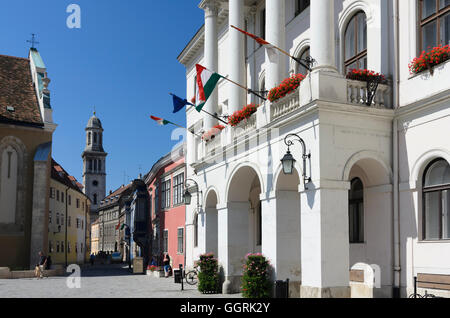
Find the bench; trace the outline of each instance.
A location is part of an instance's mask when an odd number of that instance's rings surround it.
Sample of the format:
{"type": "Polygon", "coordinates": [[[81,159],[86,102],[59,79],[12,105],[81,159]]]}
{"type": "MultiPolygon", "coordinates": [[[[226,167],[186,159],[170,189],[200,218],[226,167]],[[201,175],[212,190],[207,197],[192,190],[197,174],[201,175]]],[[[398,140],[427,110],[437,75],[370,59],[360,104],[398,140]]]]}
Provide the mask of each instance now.
{"type": "Polygon", "coordinates": [[[408,298],[444,298],[442,297],[438,297],[425,291],[425,294],[423,295],[418,294],[417,289],[420,288],[426,289],[443,290],[450,291],[450,275],[426,274],[418,274],[414,279],[414,293],[408,298]]]}

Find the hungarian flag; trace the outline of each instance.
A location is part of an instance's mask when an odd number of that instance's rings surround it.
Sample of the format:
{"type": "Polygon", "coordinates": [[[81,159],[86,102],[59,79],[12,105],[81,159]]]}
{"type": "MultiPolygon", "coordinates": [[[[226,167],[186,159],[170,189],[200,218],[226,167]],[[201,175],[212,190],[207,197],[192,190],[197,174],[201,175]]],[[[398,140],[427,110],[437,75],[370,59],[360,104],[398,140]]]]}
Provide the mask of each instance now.
{"type": "Polygon", "coordinates": [[[255,35],[245,31],[232,25],[231,27],[232,27],[244,34],[252,38],[258,43],[266,48],[269,58],[270,62],[276,62],[275,58],[278,54],[277,47],[276,47],[265,40],[255,35]]]}
{"type": "Polygon", "coordinates": [[[161,118],[153,116],[150,116],[151,119],[155,120],[158,124],[162,126],[166,125],[171,124],[171,122],[161,118]]]}
{"type": "Polygon", "coordinates": [[[197,80],[196,87],[197,85],[196,108],[197,112],[201,112],[204,106],[216,87],[221,77],[219,74],[212,72],[208,70],[204,67],[202,65],[196,64],[197,76],[197,80]]]}
{"type": "Polygon", "coordinates": [[[119,230],[121,224],[120,223],[120,219],[119,222],[115,229],[118,230],[119,230]]]}

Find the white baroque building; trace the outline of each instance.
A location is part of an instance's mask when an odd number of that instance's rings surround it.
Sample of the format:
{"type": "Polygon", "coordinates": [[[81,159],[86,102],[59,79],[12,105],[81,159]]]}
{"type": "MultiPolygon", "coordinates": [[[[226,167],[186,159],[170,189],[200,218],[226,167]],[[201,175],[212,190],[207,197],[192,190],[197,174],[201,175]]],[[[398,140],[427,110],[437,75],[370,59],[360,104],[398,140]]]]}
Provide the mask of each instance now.
{"type": "MultiPolygon", "coordinates": [[[[228,116],[250,102],[262,104],[253,116],[236,127],[227,126],[218,137],[207,143],[189,133],[187,144],[187,177],[198,181],[200,205],[187,206],[186,267],[191,266],[201,253],[214,252],[223,270],[223,293],[239,292],[243,261],[247,253],[260,252],[269,258],[274,269],[273,280],[290,279],[290,294],[294,297],[405,297],[413,293],[414,277],[432,282],[430,293],[449,297],[448,286],[441,283],[450,282],[450,186],[450,61],[416,75],[410,75],[408,64],[427,47],[449,43],[449,1],[441,0],[335,0],[230,0],[226,1],[204,0],[198,6],[205,11],[205,23],[177,58],[186,68],[187,98],[195,96],[196,62],[256,91],[270,90],[291,74],[302,72],[307,76],[297,91],[273,103],[265,102],[223,79],[205,107],[210,112],[228,116]],[[379,86],[372,105],[367,107],[367,83],[345,79],[347,68],[369,68],[386,75],[389,83],[379,86]],[[283,54],[270,59],[264,47],[229,26],[235,26],[262,37],[297,57],[312,56],[316,61],[311,73],[283,54]],[[285,137],[293,132],[301,137],[310,156],[303,165],[301,144],[296,142],[289,148],[296,161],[294,174],[284,174],[280,161],[286,153],[285,137]]],[[[198,134],[207,131],[217,123],[211,116],[191,109],[186,112],[188,129],[198,134]]]]}

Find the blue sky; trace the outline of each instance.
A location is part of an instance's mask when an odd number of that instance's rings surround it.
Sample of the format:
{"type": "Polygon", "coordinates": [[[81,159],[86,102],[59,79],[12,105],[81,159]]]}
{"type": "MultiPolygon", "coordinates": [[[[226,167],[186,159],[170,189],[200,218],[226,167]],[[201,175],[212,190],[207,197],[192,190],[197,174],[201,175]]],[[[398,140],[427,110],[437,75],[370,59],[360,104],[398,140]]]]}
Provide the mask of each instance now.
{"type": "Polygon", "coordinates": [[[175,59],[203,23],[203,11],[197,7],[199,0],[69,0],[16,0],[4,2],[0,7],[0,54],[27,57],[31,33],[37,33],[38,49],[46,65],[49,77],[52,81],[49,86],[51,92],[54,121],[59,125],[53,136],[53,157],[71,174],[82,182],[82,163],[81,154],[85,145],[85,127],[95,108],[104,128],[104,147],[107,154],[107,192],[138,176],[139,172],[146,173],[159,158],[171,150],[177,142],[171,140],[172,126],[159,127],[149,118],[150,114],[185,125],[184,111],[173,115],[169,91],[185,97],[186,89],[185,68],[175,59]],[[66,25],[66,8],[71,2],[81,7],[81,29],[69,29],[66,25]]]}

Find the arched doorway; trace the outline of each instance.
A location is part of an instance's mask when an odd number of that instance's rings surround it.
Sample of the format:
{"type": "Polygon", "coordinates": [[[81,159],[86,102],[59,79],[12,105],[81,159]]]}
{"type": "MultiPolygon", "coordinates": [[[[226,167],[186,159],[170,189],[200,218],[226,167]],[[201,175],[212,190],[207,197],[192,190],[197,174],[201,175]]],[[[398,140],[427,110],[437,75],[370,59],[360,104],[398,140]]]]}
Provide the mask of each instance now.
{"type": "Polygon", "coordinates": [[[242,273],[242,268],[245,258],[248,253],[255,253],[261,251],[261,243],[259,239],[262,233],[260,224],[258,224],[258,220],[260,208],[261,181],[258,174],[255,169],[249,166],[242,166],[233,173],[228,184],[226,201],[227,203],[219,212],[218,223],[219,239],[218,243],[219,247],[219,261],[223,267],[225,279],[222,292],[226,294],[239,292],[242,273]]]}
{"type": "Polygon", "coordinates": [[[389,172],[381,162],[372,158],[358,160],[352,167],[348,177],[350,184],[348,203],[349,209],[349,256],[351,293],[353,298],[368,297],[391,297],[392,289],[392,279],[393,258],[392,243],[393,239],[392,230],[393,226],[392,209],[392,186],[389,172]]]}

